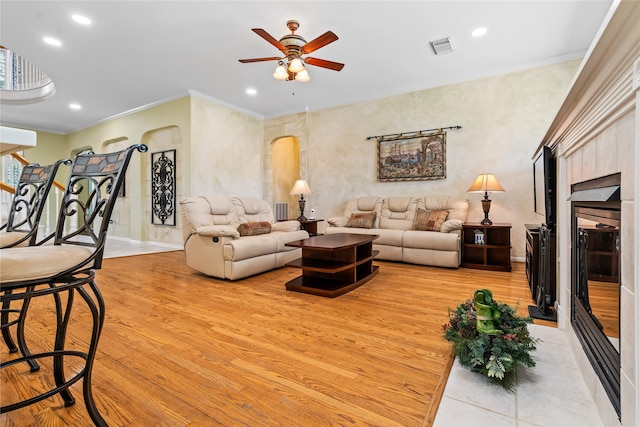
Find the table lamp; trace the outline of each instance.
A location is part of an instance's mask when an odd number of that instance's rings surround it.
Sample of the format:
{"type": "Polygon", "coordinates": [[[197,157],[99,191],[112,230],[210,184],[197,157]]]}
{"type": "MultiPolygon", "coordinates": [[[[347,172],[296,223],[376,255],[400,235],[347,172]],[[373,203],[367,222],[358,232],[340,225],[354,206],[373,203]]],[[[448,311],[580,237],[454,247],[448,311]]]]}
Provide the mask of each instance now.
{"type": "Polygon", "coordinates": [[[312,193],[308,185],[305,180],[300,179],[296,181],[293,188],[290,193],[292,195],[300,195],[299,205],[300,211],[300,216],[296,219],[299,221],[305,221],[308,219],[304,216],[305,202],[304,195],[312,193]]]}
{"type": "Polygon", "coordinates": [[[477,192],[481,193],[484,192],[484,198],[482,201],[482,206],[484,213],[484,218],[480,223],[484,225],[491,225],[492,223],[488,216],[490,210],[491,202],[488,196],[488,192],[493,192],[497,191],[504,192],[504,188],[499,183],[493,174],[483,173],[485,174],[480,174],[468,190],[468,192],[477,192]]]}

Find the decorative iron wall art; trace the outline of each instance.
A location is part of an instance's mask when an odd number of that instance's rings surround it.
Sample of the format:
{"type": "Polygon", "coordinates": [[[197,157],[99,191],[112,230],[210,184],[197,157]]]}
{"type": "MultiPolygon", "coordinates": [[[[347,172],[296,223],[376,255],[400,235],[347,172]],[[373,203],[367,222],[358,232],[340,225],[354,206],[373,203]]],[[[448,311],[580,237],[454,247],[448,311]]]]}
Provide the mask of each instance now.
{"type": "Polygon", "coordinates": [[[176,153],[176,149],[152,153],[151,177],[151,200],[152,224],[157,225],[176,225],[176,165],[175,161],[176,153]]]}

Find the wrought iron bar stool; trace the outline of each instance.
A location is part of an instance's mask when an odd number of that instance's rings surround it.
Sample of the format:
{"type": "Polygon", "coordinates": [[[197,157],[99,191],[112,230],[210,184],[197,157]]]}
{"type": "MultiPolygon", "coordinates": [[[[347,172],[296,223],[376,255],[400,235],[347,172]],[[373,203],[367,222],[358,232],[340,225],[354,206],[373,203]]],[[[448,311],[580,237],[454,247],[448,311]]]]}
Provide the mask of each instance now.
{"type": "Polygon", "coordinates": [[[52,186],[59,167],[63,164],[68,166],[72,163],[70,159],[64,159],[49,165],[41,166],[37,163],[29,164],[23,167],[10,208],[7,222],[0,227],[0,248],[39,244],[43,243],[53,237],[53,233],[37,241],[39,225],[49,192],[52,186]]]}
{"type": "MultiPolygon", "coordinates": [[[[68,158],[49,165],[41,166],[37,163],[29,164],[23,167],[10,208],[7,222],[0,227],[0,248],[7,248],[19,246],[35,245],[45,243],[54,236],[53,232],[43,236],[38,235],[40,222],[46,203],[49,192],[52,187],[58,168],[63,164],[69,166],[72,162],[68,158]]],[[[20,313],[21,308],[10,308],[10,301],[4,301],[0,310],[0,324],[5,326],[2,329],[2,336],[11,353],[17,352],[19,347],[23,355],[30,354],[22,336],[18,336],[18,347],[14,341],[8,327],[18,324],[19,318],[9,321],[10,313],[16,314],[20,313]]],[[[39,366],[35,360],[28,360],[32,372],[38,370],[39,366]]]]}
{"type": "Polygon", "coordinates": [[[9,412],[46,399],[59,393],[66,406],[74,405],[75,399],[68,388],[83,378],[83,396],[86,408],[94,424],[101,427],[107,425],[97,408],[93,397],[91,384],[93,364],[105,318],[105,307],[104,300],[95,281],[95,270],[101,268],[110,218],[133,152],[147,152],[147,145],[137,144],[119,152],[100,154],[91,153],[78,155],[74,161],[59,213],[53,244],[0,249],[0,298],[1,302],[23,301],[18,327],[23,335],[29,305],[33,299],[51,295],[55,303],[55,337],[53,350],[27,355],[0,363],[0,369],[6,369],[25,361],[49,358],[53,359],[53,378],[55,386],[39,395],[14,403],[1,402],[0,413],[9,412]],[[67,341],[67,331],[70,321],[76,293],[80,295],[89,310],[92,319],[90,339],[86,348],[75,349],[67,341]],[[70,379],[65,375],[65,358],[78,358],[85,365],[80,369],[74,369],[70,379]],[[66,293],[66,300],[60,297],[66,293]]]}

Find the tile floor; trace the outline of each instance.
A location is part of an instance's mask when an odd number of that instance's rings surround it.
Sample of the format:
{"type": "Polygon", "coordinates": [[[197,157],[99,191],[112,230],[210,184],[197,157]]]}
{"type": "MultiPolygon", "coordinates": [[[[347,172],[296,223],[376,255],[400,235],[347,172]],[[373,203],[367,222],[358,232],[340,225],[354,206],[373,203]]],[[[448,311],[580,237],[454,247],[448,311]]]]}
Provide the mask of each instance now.
{"type": "Polygon", "coordinates": [[[530,325],[531,334],[543,340],[533,354],[537,365],[533,368],[518,369],[519,381],[515,393],[504,392],[498,387],[487,382],[484,378],[454,362],[433,427],[485,426],[498,427],[545,427],[549,426],[578,427],[605,427],[579,370],[568,342],[563,332],[555,328],[538,325],[530,325]]]}
{"type": "Polygon", "coordinates": [[[114,238],[112,237],[106,241],[104,258],[111,258],[146,254],[150,253],[171,251],[184,249],[182,245],[175,245],[159,243],[134,241],[127,239],[114,238]]]}
{"type": "MultiPolygon", "coordinates": [[[[537,366],[518,370],[519,382],[515,393],[508,393],[489,383],[482,377],[454,362],[436,417],[433,427],[487,426],[494,427],[546,427],[550,426],[577,427],[606,427],[600,417],[593,400],[582,377],[567,340],[563,332],[555,328],[538,325],[530,325],[531,334],[542,340],[534,354],[537,366]]],[[[112,238],[108,240],[105,251],[106,258],[176,250],[181,250],[181,246],[130,241],[112,238]]]]}

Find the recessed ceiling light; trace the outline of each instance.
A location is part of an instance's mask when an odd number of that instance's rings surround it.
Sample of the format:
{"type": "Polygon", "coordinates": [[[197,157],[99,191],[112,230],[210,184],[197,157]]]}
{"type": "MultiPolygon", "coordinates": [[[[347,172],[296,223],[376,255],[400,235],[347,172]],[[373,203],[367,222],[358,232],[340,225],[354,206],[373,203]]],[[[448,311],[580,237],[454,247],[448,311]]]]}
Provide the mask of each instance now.
{"type": "Polygon", "coordinates": [[[254,88],[248,88],[247,87],[246,92],[248,95],[252,95],[252,96],[257,94],[257,90],[254,88]]]}
{"type": "Polygon", "coordinates": [[[82,109],[82,106],[80,104],[76,103],[70,103],[69,106],[69,108],[74,110],[78,110],[82,109]]]}
{"type": "Polygon", "coordinates": [[[485,27],[481,27],[472,31],[471,34],[474,37],[480,37],[486,34],[487,32],[487,28],[485,27]]]}
{"type": "Polygon", "coordinates": [[[91,20],[88,18],[84,16],[76,14],[74,14],[73,16],[72,14],[72,19],[76,22],[83,25],[89,25],[91,24],[91,20]]]}
{"type": "Polygon", "coordinates": [[[43,39],[45,43],[55,46],[61,46],[62,44],[63,43],[59,40],[51,37],[44,37],[43,39]]]}

